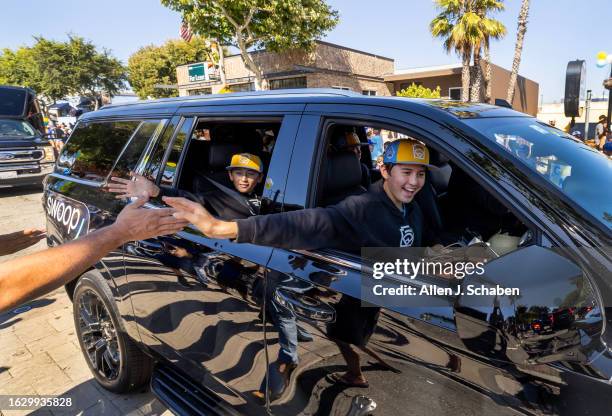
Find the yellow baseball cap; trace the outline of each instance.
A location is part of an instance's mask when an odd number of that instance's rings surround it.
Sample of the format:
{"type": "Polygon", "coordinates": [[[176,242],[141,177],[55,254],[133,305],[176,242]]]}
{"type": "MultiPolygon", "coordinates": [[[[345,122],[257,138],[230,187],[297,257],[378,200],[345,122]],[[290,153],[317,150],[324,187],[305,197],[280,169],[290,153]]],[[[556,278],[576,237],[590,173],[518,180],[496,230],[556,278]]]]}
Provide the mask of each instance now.
{"type": "Polygon", "coordinates": [[[421,165],[432,168],[436,167],[430,164],[430,157],[428,148],[425,145],[418,141],[413,139],[398,139],[390,143],[384,153],[383,158],[383,163],[398,164],[414,164],[421,165]]]}
{"type": "Polygon", "coordinates": [[[242,168],[247,169],[254,170],[260,173],[264,172],[263,171],[263,165],[261,160],[258,156],[248,153],[243,153],[239,154],[234,154],[231,159],[230,165],[225,168],[228,170],[238,168],[242,168]]]}

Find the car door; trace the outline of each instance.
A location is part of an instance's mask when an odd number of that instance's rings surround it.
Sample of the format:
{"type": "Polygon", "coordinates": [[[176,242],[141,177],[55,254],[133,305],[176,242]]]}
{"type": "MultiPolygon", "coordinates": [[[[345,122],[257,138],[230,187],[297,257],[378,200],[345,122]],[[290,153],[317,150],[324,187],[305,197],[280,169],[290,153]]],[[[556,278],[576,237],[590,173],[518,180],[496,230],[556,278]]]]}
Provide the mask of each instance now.
{"type": "MultiPolygon", "coordinates": [[[[113,174],[117,175],[135,168],[140,155],[151,139],[155,140],[167,120],[160,118],[126,118],[118,120],[96,120],[79,123],[59,158],[54,173],[50,174],[46,180],[43,202],[47,218],[48,245],[56,245],[65,242],[112,223],[123,206],[121,202],[102,189],[107,177],[113,174]]],[[[120,249],[110,251],[95,267],[102,276],[109,280],[109,286],[114,295],[121,314],[131,315],[131,306],[123,296],[124,271],[123,256],[120,249]]],[[[139,338],[136,329],[128,321],[125,327],[132,337],[139,338]]],[[[67,285],[68,292],[71,297],[76,280],[67,285]]]]}
{"type": "MultiPolygon", "coordinates": [[[[484,311],[464,305],[462,296],[432,296],[426,304],[393,303],[384,298],[368,297],[364,304],[364,273],[370,273],[360,257],[333,250],[302,251],[275,249],[269,265],[267,297],[276,334],[271,333],[268,351],[271,362],[271,371],[271,409],[276,414],[493,414],[516,414],[516,410],[561,413],[578,409],[575,404],[582,386],[588,385],[604,394],[604,386],[576,368],[588,366],[587,372],[601,373],[604,363],[590,365],[587,358],[569,371],[558,364],[564,364],[567,357],[551,356],[556,335],[541,340],[549,349],[535,361],[511,356],[518,344],[508,345],[509,331],[494,332],[515,322],[517,313],[502,312],[499,303],[489,302],[484,311]],[[346,384],[332,375],[359,371],[367,377],[368,385],[346,384]],[[288,356],[297,357],[297,366],[289,374],[281,372],[279,364],[288,356]],[[571,387],[563,383],[572,379],[571,387]]],[[[394,110],[345,106],[307,106],[300,131],[320,140],[326,117],[348,118],[403,126],[432,140],[437,147],[460,152],[462,167],[471,168],[465,162],[482,162],[484,156],[466,141],[430,121],[394,110]]],[[[528,260],[564,263],[563,270],[579,270],[568,264],[567,253],[550,253],[546,247],[552,244],[536,230],[538,235],[532,246],[514,252],[513,258],[503,257],[489,263],[486,271],[493,281],[500,281],[492,270],[509,269],[528,260]]],[[[297,140],[301,150],[293,154],[314,155],[311,160],[292,160],[287,189],[305,190],[312,187],[316,170],[317,140],[297,140]]],[[[571,297],[587,281],[571,273],[564,276],[565,281],[556,281],[561,275],[540,269],[541,274],[521,282],[523,292],[541,293],[548,284],[560,294],[571,297]]],[[[285,205],[299,208],[313,205],[307,192],[297,192],[285,193],[285,205]]],[[[590,339],[572,325],[569,344],[575,349],[590,339]]],[[[496,179],[509,189],[516,187],[516,180],[499,168],[496,179]]],[[[420,275],[407,284],[418,287],[434,282],[443,287],[444,282],[420,275]]],[[[520,202],[536,212],[532,197],[520,195],[520,202]]],[[[600,412],[607,404],[600,400],[591,407],[600,412]]],[[[586,295],[580,305],[593,304],[593,298],[586,295]]],[[[385,276],[382,281],[393,287],[398,283],[385,276]]],[[[553,303],[553,297],[548,297],[540,304],[553,303]]],[[[532,349],[527,354],[538,354],[532,349]]],[[[513,197],[519,198],[515,189],[513,197]]]]}
{"type": "MultiPolygon", "coordinates": [[[[251,393],[258,390],[264,378],[267,367],[263,339],[263,327],[261,306],[264,277],[272,249],[251,245],[239,245],[228,240],[214,240],[205,237],[193,227],[189,227],[179,234],[131,243],[126,246],[126,271],[130,294],[142,341],[153,351],[180,370],[194,382],[211,390],[239,411],[246,414],[258,414],[263,411],[262,403],[251,393]]],[[[262,206],[273,207],[276,201],[282,200],[288,165],[300,119],[300,113],[266,112],[263,105],[256,114],[248,113],[242,106],[235,106],[212,115],[208,109],[191,109],[182,115],[173,138],[168,140],[165,155],[160,163],[161,150],[155,150],[149,166],[143,168],[143,172],[156,174],[158,183],[163,186],[176,186],[188,141],[197,115],[197,122],[245,119],[256,120],[273,118],[281,123],[265,183],[262,206]],[[233,118],[226,115],[229,111],[240,115],[233,118]]],[[[152,208],[162,205],[161,201],[151,201],[152,208]]]]}

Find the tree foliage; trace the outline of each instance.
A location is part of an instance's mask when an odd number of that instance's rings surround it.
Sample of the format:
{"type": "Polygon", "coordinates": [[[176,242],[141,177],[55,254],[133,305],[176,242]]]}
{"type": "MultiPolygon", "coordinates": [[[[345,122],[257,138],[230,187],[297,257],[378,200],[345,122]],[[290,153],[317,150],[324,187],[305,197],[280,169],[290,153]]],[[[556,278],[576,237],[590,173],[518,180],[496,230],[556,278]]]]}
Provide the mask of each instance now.
{"type": "Polygon", "coordinates": [[[254,49],[263,49],[276,52],[294,48],[311,49],[315,40],[334,27],[338,21],[338,13],[322,0],[160,0],[163,5],[181,13],[190,25],[193,32],[209,39],[214,39],[222,45],[231,45],[239,49],[244,63],[255,75],[257,86],[266,89],[267,87],[261,68],[248,52],[254,49]]]}
{"type": "Polygon", "coordinates": [[[160,46],[149,45],[142,48],[129,57],[128,64],[128,78],[131,86],[137,95],[142,99],[153,98],[173,97],[178,95],[178,89],[156,88],[156,85],[173,85],[177,84],[176,68],[181,65],[195,62],[216,60],[214,53],[209,44],[201,38],[196,36],[189,43],[182,40],[171,40],[160,46]]]}
{"type": "MultiPolygon", "coordinates": [[[[470,67],[472,55],[476,57],[478,66],[476,76],[482,77],[479,64],[481,48],[486,41],[488,46],[488,39],[501,37],[505,32],[505,28],[501,22],[486,16],[488,12],[502,9],[504,4],[499,0],[433,0],[440,11],[430,24],[430,31],[433,36],[442,38],[444,47],[447,52],[455,51],[462,59],[462,92],[461,97],[462,101],[469,101],[469,88],[471,84],[470,67]]],[[[478,81],[473,97],[480,96],[480,85],[478,81]]]]}
{"type": "Polygon", "coordinates": [[[35,37],[35,44],[30,47],[22,46],[16,50],[4,49],[0,55],[0,84],[22,85],[32,88],[43,97],[53,101],[64,98],[68,95],[78,95],[98,100],[103,92],[113,96],[125,85],[126,75],[125,69],[119,60],[111,56],[110,52],[106,49],[98,50],[95,45],[78,36],[70,35],[68,41],[64,42],[49,40],[42,37],[35,37]]]}
{"type": "Polygon", "coordinates": [[[421,85],[416,85],[415,83],[411,83],[411,85],[404,89],[396,93],[397,96],[405,97],[418,98],[441,98],[440,92],[441,90],[438,85],[434,90],[424,87],[421,85]]]}

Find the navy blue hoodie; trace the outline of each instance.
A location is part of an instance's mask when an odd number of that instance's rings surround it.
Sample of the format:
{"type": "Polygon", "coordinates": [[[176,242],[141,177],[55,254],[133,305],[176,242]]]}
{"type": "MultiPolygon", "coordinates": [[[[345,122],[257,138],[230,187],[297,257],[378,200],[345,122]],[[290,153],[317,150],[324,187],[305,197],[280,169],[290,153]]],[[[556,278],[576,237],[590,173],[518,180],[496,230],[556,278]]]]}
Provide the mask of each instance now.
{"type": "Polygon", "coordinates": [[[238,220],[238,235],[236,241],[240,243],[248,243],[288,249],[304,249],[335,248],[356,253],[363,247],[420,247],[423,241],[424,227],[423,214],[415,201],[403,205],[402,212],[397,208],[385,193],[382,180],[372,186],[367,193],[348,197],[339,203],[330,207],[307,209],[276,214],[256,216],[238,220]]]}

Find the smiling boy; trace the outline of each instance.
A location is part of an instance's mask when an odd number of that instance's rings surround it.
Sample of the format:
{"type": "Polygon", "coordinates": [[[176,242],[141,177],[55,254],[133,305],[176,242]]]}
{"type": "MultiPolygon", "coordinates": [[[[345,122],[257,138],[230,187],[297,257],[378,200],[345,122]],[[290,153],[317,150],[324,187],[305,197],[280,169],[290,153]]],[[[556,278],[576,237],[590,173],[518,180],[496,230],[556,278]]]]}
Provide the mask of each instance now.
{"type": "Polygon", "coordinates": [[[165,202],[177,209],[176,216],[187,220],[198,227],[204,234],[212,238],[231,238],[238,242],[292,249],[336,248],[356,252],[362,247],[407,247],[433,243],[433,238],[425,234],[423,214],[413,197],[424,187],[426,169],[432,167],[429,163],[429,152],[426,146],[414,139],[403,139],[390,143],[384,154],[384,163],[381,169],[383,180],[375,184],[364,194],[348,197],[336,205],[254,217],[232,221],[223,221],[214,217],[202,206],[182,198],[163,197],[165,202]]]}

